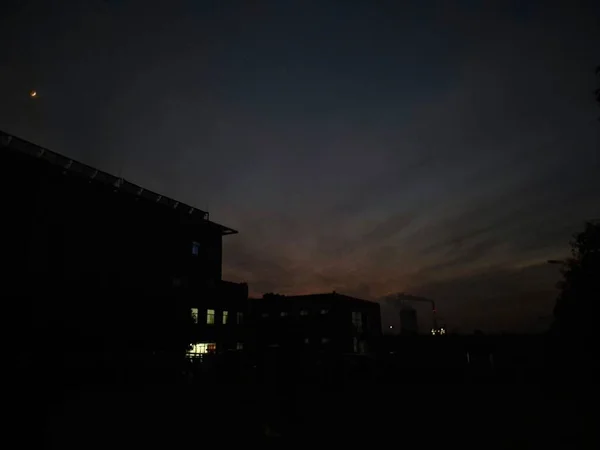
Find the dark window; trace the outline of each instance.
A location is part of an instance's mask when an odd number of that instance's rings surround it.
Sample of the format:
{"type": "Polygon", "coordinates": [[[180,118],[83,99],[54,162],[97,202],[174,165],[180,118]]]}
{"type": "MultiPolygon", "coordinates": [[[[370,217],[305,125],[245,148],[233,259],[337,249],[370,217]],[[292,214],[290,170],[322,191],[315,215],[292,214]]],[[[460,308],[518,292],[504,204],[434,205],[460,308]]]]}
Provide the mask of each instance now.
{"type": "Polygon", "coordinates": [[[359,333],[363,331],[363,322],[362,313],[360,312],[352,312],[352,323],[355,329],[359,333]]]}
{"type": "Polygon", "coordinates": [[[199,254],[200,245],[199,243],[194,241],[193,243],[192,241],[192,253],[194,256],[198,256],[199,254]]]}

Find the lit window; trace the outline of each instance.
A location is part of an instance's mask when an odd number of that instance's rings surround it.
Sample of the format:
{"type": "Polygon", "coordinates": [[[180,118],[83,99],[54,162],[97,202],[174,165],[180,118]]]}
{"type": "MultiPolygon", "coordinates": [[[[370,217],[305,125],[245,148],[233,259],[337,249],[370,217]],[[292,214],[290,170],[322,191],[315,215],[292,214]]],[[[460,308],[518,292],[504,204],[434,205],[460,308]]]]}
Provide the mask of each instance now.
{"type": "Polygon", "coordinates": [[[352,312],[352,323],[356,331],[360,333],[363,329],[363,325],[362,314],[361,312],[352,312]]]}
{"type": "Polygon", "coordinates": [[[223,311],[222,319],[222,323],[223,325],[227,324],[228,320],[228,311],[223,311]]]}
{"type": "Polygon", "coordinates": [[[241,342],[237,342],[236,347],[237,350],[243,350],[243,343],[241,342]]]}
{"type": "Polygon", "coordinates": [[[303,308],[300,312],[300,315],[303,316],[307,316],[308,314],[308,310],[304,309],[303,308]]]}
{"type": "Polygon", "coordinates": [[[207,312],[206,323],[209,324],[214,324],[215,322],[215,310],[211,309],[208,309],[207,312]]]}
{"type": "Polygon", "coordinates": [[[288,316],[288,312],[284,311],[283,310],[280,314],[281,317],[285,317],[288,316]]]}
{"type": "Polygon", "coordinates": [[[202,355],[209,353],[216,353],[216,343],[193,343],[195,344],[190,344],[190,348],[187,352],[187,356],[191,358],[199,357],[202,355]]]}
{"type": "Polygon", "coordinates": [[[321,314],[324,315],[328,313],[330,311],[327,309],[321,309],[321,314]]]}
{"type": "Polygon", "coordinates": [[[236,315],[237,324],[242,324],[243,322],[243,313],[241,312],[237,312],[236,315]]]}
{"type": "Polygon", "coordinates": [[[191,316],[193,323],[197,324],[198,322],[198,308],[191,308],[191,316]]]}
{"type": "Polygon", "coordinates": [[[321,340],[322,344],[326,344],[330,342],[330,339],[325,337],[324,336],[321,340]]]}
{"type": "Polygon", "coordinates": [[[198,256],[199,254],[200,244],[197,242],[192,242],[192,253],[194,256],[198,256]]]}

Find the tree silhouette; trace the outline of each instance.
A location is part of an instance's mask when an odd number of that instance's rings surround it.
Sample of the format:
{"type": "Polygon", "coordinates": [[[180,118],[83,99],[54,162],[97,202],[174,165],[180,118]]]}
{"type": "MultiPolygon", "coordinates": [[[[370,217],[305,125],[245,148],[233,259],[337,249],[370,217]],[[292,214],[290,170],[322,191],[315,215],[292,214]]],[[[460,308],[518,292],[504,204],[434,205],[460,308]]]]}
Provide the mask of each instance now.
{"type": "MultiPolygon", "coordinates": [[[[558,286],[561,290],[554,309],[554,322],[552,328],[555,333],[562,336],[585,336],[592,333],[592,315],[593,299],[600,295],[600,221],[586,223],[585,228],[582,232],[576,233],[570,243],[572,256],[564,262],[562,273],[564,280],[560,282],[558,286]]],[[[596,101],[600,104],[600,87],[595,92],[596,101]]],[[[600,66],[597,66],[595,72],[600,85],[600,66]]]]}
{"type": "Polygon", "coordinates": [[[561,337],[568,337],[591,338],[593,323],[593,314],[594,300],[597,300],[600,293],[600,222],[587,222],[583,231],[575,234],[571,243],[572,256],[564,262],[562,273],[564,279],[558,284],[561,291],[555,305],[553,331],[561,337]]]}

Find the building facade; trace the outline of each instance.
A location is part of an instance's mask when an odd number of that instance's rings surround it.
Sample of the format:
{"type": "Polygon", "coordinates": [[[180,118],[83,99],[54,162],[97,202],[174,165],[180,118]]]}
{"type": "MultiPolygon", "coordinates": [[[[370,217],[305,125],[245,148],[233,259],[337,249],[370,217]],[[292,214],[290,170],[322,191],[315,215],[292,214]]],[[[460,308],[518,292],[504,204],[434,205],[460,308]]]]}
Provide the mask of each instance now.
{"type": "Polygon", "coordinates": [[[266,294],[260,299],[249,300],[255,335],[254,345],[259,352],[269,348],[297,352],[330,352],[340,354],[368,354],[373,353],[381,334],[380,304],[351,297],[333,292],[320,294],[292,296],[266,294]]]}
{"type": "Polygon", "coordinates": [[[202,328],[192,317],[192,307],[198,311],[215,310],[215,320],[233,324],[234,315],[244,314],[247,303],[247,285],[222,281],[222,238],[237,231],[211,221],[207,213],[10,135],[0,132],[0,184],[6,200],[3,205],[5,221],[2,282],[3,297],[19,299],[11,303],[22,325],[30,327],[38,340],[49,334],[63,334],[73,345],[78,340],[86,341],[88,348],[176,349],[193,342],[212,343],[226,347],[242,341],[239,328],[219,327],[220,335],[215,334],[216,327],[202,328]]]}
{"type": "Polygon", "coordinates": [[[248,344],[248,336],[249,332],[248,323],[248,285],[221,281],[218,289],[212,289],[204,291],[202,296],[193,296],[189,298],[189,303],[192,326],[191,341],[192,345],[187,353],[190,358],[201,358],[208,354],[219,354],[232,351],[239,352],[245,350],[248,344]]]}

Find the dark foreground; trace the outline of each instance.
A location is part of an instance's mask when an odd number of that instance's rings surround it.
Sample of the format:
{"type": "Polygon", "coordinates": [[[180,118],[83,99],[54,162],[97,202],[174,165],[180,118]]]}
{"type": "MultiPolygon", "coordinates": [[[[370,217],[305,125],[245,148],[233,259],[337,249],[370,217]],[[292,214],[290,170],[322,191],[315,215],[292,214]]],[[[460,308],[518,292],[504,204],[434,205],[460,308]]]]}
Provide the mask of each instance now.
{"type": "Polygon", "coordinates": [[[262,365],[250,376],[231,376],[231,367],[225,372],[216,370],[176,379],[152,380],[138,370],[123,379],[104,377],[88,378],[87,382],[72,382],[85,377],[52,376],[50,371],[22,376],[15,392],[14,428],[24,448],[30,442],[40,448],[183,448],[235,444],[244,446],[271,442],[285,445],[402,446],[425,448],[455,447],[466,448],[592,448],[592,418],[596,416],[594,399],[595,385],[576,376],[544,376],[528,367],[530,373],[517,376],[483,370],[445,369],[433,366],[416,369],[378,365],[377,370],[354,368],[350,375],[320,367],[320,371],[300,372],[299,364],[282,367],[262,365]]]}
{"type": "Polygon", "coordinates": [[[92,386],[65,393],[64,397],[50,405],[44,418],[44,448],[106,448],[117,446],[144,448],[180,448],[205,444],[226,445],[230,443],[250,444],[276,439],[291,445],[299,443],[316,444],[324,441],[341,444],[408,445],[430,448],[441,446],[479,446],[499,448],[541,448],[561,444],[569,448],[591,444],[591,421],[586,417],[583,391],[569,393],[550,392],[543,386],[512,387],[491,385],[461,386],[438,384],[425,384],[365,386],[357,385],[342,388],[320,389],[312,385],[295,386],[275,395],[266,388],[257,387],[250,393],[238,386],[218,384],[187,389],[153,386],[129,390],[92,386]]]}
{"type": "Polygon", "coordinates": [[[496,448],[592,448],[593,419],[596,415],[594,376],[579,363],[584,360],[573,345],[564,345],[562,355],[550,365],[546,340],[521,339],[481,340],[472,341],[417,339],[392,343],[375,356],[293,353],[276,351],[250,355],[241,352],[215,356],[192,362],[152,352],[152,358],[135,351],[115,357],[114,353],[50,352],[25,354],[16,366],[14,383],[6,383],[12,431],[20,447],[55,448],[175,448],[272,443],[287,445],[390,446],[496,448]]]}

